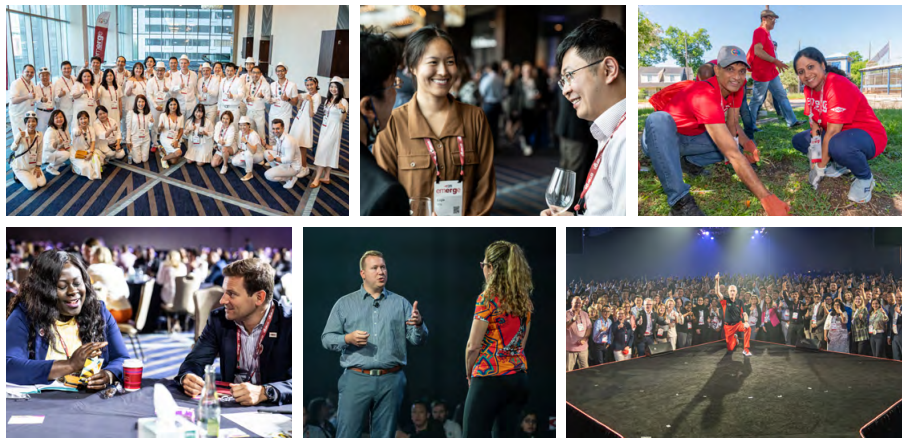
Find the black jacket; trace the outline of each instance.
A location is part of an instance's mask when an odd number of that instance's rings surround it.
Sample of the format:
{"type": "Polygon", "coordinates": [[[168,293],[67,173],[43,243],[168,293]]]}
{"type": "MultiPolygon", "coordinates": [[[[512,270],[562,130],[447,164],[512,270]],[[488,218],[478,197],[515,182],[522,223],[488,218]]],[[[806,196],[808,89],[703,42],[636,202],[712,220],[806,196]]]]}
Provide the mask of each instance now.
{"type": "MultiPolygon", "coordinates": [[[[636,322],[637,325],[634,334],[637,341],[641,341],[645,338],[645,333],[648,322],[647,316],[648,317],[647,313],[644,310],[639,312],[636,322]]],[[[653,309],[652,315],[653,319],[652,324],[652,330],[649,335],[655,336],[656,326],[656,321],[657,315],[653,309]]]]}
{"type": "MultiPolygon", "coordinates": [[[[194,347],[180,367],[176,381],[180,382],[185,374],[190,372],[203,378],[205,366],[213,363],[216,357],[220,357],[220,367],[223,381],[233,383],[238,362],[236,339],[237,327],[234,321],[227,320],[224,306],[211,312],[208,322],[194,347]]],[[[261,382],[272,386],[279,391],[278,405],[292,404],[292,308],[273,299],[272,303],[277,305],[266,335],[263,341],[263,351],[259,360],[261,382]]]]}
{"type": "Polygon", "coordinates": [[[377,163],[373,155],[364,144],[360,144],[360,215],[365,216],[409,216],[409,198],[403,186],[392,176],[382,169],[377,163]]]}

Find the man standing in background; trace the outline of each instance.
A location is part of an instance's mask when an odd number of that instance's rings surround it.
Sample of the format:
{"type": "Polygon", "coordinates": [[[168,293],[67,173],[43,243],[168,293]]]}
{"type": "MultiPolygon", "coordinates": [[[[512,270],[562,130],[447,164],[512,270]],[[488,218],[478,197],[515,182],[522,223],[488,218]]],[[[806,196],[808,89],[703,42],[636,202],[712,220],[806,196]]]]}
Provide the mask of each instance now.
{"type": "Polygon", "coordinates": [[[761,11],[761,25],[754,31],[752,43],[747,55],[754,83],[752,99],[749,104],[750,110],[750,128],[754,128],[759,110],[766,98],[767,91],[770,91],[774,99],[781,108],[775,110],[787,123],[788,127],[793,128],[803,125],[804,121],[797,121],[778,73],[790,68],[776,57],[775,48],[770,33],[774,28],[779,16],[769,9],[761,11]]]}

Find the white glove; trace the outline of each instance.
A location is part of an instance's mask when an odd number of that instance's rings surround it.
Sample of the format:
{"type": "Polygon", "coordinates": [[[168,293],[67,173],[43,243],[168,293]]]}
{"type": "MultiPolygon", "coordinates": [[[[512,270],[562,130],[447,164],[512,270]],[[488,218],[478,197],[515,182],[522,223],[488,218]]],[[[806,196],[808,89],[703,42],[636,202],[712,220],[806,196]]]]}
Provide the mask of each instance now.
{"type": "Polygon", "coordinates": [[[809,182],[816,190],[821,179],[821,178],[825,176],[825,168],[823,167],[819,168],[817,163],[813,168],[810,169],[809,178],[809,182]]]}

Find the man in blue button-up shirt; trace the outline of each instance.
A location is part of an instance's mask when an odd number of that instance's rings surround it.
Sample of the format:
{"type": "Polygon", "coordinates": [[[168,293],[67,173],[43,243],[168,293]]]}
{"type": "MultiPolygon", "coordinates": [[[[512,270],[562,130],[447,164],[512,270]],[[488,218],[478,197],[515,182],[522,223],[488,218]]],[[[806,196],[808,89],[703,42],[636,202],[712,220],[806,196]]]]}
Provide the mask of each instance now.
{"type": "Polygon", "coordinates": [[[406,341],[415,346],[423,344],[428,336],[428,330],[417,308],[417,301],[411,305],[405,298],[386,289],[387,269],[382,253],[368,250],[360,259],[360,273],[363,283],[359,290],[342,297],[335,303],[322,334],[322,344],[328,350],[341,352],[340,364],[345,370],[338,383],[338,437],[361,438],[363,423],[366,413],[370,413],[371,437],[394,437],[406,382],[403,368],[406,364],[406,341]]]}

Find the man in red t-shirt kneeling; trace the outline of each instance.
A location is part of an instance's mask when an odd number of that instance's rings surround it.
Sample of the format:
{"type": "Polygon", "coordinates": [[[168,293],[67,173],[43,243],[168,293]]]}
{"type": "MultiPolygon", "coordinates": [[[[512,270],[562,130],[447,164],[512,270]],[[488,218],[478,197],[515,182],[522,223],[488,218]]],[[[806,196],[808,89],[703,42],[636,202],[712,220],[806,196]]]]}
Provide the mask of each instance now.
{"type": "Polygon", "coordinates": [[[745,91],[747,63],[745,53],[736,46],[724,46],[719,51],[714,77],[704,81],[675,84],[654,95],[650,100],[656,111],[646,119],[642,140],[642,148],[651,161],[668,199],[672,216],[689,216],[704,215],[689,192],[690,186],[684,182],[682,173],[698,174],[704,166],[728,160],[738,176],[760,201],[767,214],[785,216],[789,214],[789,206],[767,190],[757,176],[751,165],[759,160],[759,153],[754,142],[744,134],[739,122],[739,111],[745,91]]]}
{"type": "Polygon", "coordinates": [[[724,297],[721,292],[720,287],[720,272],[715,277],[715,289],[722,307],[724,323],[724,331],[729,353],[735,349],[737,342],[736,333],[743,332],[743,342],[744,350],[743,355],[748,357],[753,355],[749,352],[750,345],[751,330],[748,320],[748,316],[744,308],[743,302],[736,301],[737,289],[735,285],[730,285],[727,289],[729,297],[724,297]]]}

